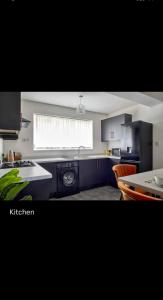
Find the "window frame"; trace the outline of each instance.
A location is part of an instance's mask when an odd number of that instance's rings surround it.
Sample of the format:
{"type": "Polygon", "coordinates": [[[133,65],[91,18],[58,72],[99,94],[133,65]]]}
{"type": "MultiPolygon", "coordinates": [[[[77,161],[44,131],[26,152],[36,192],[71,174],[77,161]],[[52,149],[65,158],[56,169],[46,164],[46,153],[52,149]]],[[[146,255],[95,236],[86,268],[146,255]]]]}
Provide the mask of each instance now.
{"type": "MultiPolygon", "coordinates": [[[[73,147],[69,148],[65,147],[50,147],[39,149],[35,147],[34,142],[34,138],[35,132],[34,134],[35,128],[35,120],[34,122],[35,115],[45,116],[50,117],[55,117],[59,118],[75,120],[82,121],[87,121],[91,122],[92,126],[92,134],[91,141],[92,147],[85,147],[82,149],[80,150],[93,150],[94,148],[94,123],[92,119],[85,119],[77,118],[66,116],[56,115],[52,115],[40,113],[33,113],[33,151],[71,151],[79,149],[79,147],[73,147]]],[[[81,144],[80,146],[82,146],[81,144]]]]}

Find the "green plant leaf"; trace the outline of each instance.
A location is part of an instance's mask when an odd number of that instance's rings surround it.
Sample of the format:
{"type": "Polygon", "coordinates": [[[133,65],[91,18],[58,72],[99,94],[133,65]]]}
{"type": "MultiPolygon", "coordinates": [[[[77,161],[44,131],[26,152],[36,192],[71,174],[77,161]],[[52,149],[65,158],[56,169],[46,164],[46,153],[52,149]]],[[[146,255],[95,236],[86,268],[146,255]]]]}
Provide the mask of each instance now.
{"type": "MultiPolygon", "coordinates": [[[[19,169],[13,169],[7,173],[0,178],[0,198],[5,201],[14,200],[16,197],[20,192],[22,190],[29,184],[29,182],[25,182],[21,183],[22,177],[18,177],[19,173],[19,169]]],[[[30,195],[24,196],[22,200],[32,200],[32,196],[30,195]]]]}
{"type": "Polygon", "coordinates": [[[8,176],[4,178],[0,178],[0,186],[4,184],[3,183],[11,179],[15,180],[15,178],[18,178],[12,175],[11,175],[9,176],[8,176]]]}
{"type": "Polygon", "coordinates": [[[17,176],[19,173],[19,169],[13,169],[7,173],[0,178],[5,178],[12,175],[17,177],[17,176]]]}
{"type": "Polygon", "coordinates": [[[6,195],[11,188],[15,186],[15,184],[11,184],[9,185],[5,188],[3,190],[1,194],[2,201],[3,200],[4,200],[6,196],[6,195]]]}
{"type": "Polygon", "coordinates": [[[15,183],[15,184],[20,182],[22,179],[22,177],[17,177],[12,176],[5,178],[1,179],[0,184],[0,194],[4,189],[5,188],[9,185],[15,183]]]}
{"type": "Polygon", "coordinates": [[[15,199],[16,197],[20,192],[22,190],[30,183],[28,182],[25,182],[17,184],[8,191],[6,195],[4,200],[6,201],[10,201],[15,199]]]}

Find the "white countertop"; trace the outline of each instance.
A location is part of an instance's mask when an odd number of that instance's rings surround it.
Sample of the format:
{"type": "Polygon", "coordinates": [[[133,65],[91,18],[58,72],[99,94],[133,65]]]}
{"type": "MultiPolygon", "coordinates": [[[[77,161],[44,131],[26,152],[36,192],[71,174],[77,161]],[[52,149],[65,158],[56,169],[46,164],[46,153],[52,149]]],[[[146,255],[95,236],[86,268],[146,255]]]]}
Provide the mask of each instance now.
{"type": "Polygon", "coordinates": [[[41,157],[43,158],[24,158],[24,160],[30,160],[36,163],[53,162],[71,161],[80,160],[84,160],[97,159],[110,158],[120,160],[120,157],[114,156],[109,156],[101,154],[102,155],[98,154],[100,155],[96,154],[98,155],[88,155],[82,156],[82,155],[78,157],[77,156],[71,157],[65,157],[49,158],[44,157],[46,158],[41,157]]]}
{"type": "MultiPolygon", "coordinates": [[[[92,155],[76,157],[67,157],[47,158],[23,158],[23,160],[29,160],[34,162],[35,166],[29,167],[24,167],[18,168],[20,172],[19,174],[22,178],[22,182],[27,181],[34,181],[39,180],[48,179],[52,178],[52,174],[39,165],[37,164],[40,162],[59,162],[81,160],[99,159],[106,158],[111,158],[119,160],[120,158],[121,157],[113,156],[109,156],[97,154],[98,155],[92,155]]],[[[9,169],[0,169],[0,178],[8,172],[12,170],[12,168],[7,168],[9,169]]]]}
{"type": "Polygon", "coordinates": [[[120,160],[121,158],[122,157],[116,156],[106,156],[109,158],[120,160]]]}
{"type": "Polygon", "coordinates": [[[119,180],[126,184],[127,184],[134,187],[139,187],[143,189],[148,192],[152,193],[153,194],[160,195],[161,199],[163,199],[163,188],[160,187],[155,184],[154,180],[154,176],[158,176],[163,177],[163,169],[158,169],[150,171],[141,173],[140,173],[128,176],[120,177],[119,180]]]}
{"type": "MultiPolygon", "coordinates": [[[[20,172],[19,175],[20,176],[22,177],[22,181],[20,182],[29,181],[34,181],[39,180],[48,179],[52,178],[52,174],[47,171],[36,163],[35,162],[35,166],[29,167],[24,167],[18,168],[20,172]]],[[[14,170],[11,168],[7,168],[9,169],[1,169],[0,172],[0,178],[7,173],[12,170],[14,170]]]]}
{"type": "Polygon", "coordinates": [[[24,160],[29,160],[35,162],[33,163],[37,163],[46,162],[44,163],[49,162],[58,162],[67,161],[71,159],[59,158],[60,157],[56,158],[28,158],[24,160]]]}

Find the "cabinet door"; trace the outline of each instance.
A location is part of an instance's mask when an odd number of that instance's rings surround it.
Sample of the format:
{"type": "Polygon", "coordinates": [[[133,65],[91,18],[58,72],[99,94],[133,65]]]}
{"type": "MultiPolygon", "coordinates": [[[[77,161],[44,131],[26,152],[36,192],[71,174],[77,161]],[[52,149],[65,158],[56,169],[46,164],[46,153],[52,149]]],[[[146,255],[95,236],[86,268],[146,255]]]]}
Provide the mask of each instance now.
{"type": "Polygon", "coordinates": [[[105,159],[99,159],[98,162],[97,167],[99,179],[98,181],[99,185],[103,185],[104,183],[104,185],[108,183],[109,173],[109,159],[107,158],[105,159]]]}
{"type": "Polygon", "coordinates": [[[40,163],[38,164],[52,174],[53,178],[52,176],[52,179],[50,179],[50,192],[48,193],[52,194],[56,193],[57,189],[57,175],[56,164],[52,162],[48,162],[50,163],[40,163]]]}
{"type": "Polygon", "coordinates": [[[113,166],[119,163],[119,160],[109,159],[107,160],[109,160],[108,175],[108,181],[109,185],[113,186],[113,187],[117,188],[117,183],[114,173],[112,169],[113,166]]]}
{"type": "Polygon", "coordinates": [[[117,117],[109,118],[101,121],[101,141],[104,142],[113,140],[117,140],[120,139],[121,133],[121,125],[122,121],[120,117],[119,116],[117,117]]]}
{"type": "Polygon", "coordinates": [[[115,140],[120,140],[121,138],[122,132],[122,128],[121,124],[123,124],[127,122],[131,122],[132,118],[132,115],[127,114],[123,114],[117,116],[102,120],[101,123],[101,141],[103,142],[115,140]]]}
{"type": "Polygon", "coordinates": [[[0,129],[9,130],[20,130],[21,118],[21,93],[19,92],[0,92],[0,129]]]}
{"type": "Polygon", "coordinates": [[[97,169],[98,164],[98,160],[94,159],[90,160],[83,160],[79,161],[79,183],[80,189],[84,189],[98,185],[99,181],[98,168],[97,169]]]}
{"type": "Polygon", "coordinates": [[[21,199],[27,195],[31,195],[32,196],[32,200],[41,200],[46,201],[44,200],[49,200],[50,197],[48,196],[50,195],[51,183],[50,179],[46,179],[42,180],[38,180],[30,182],[30,184],[18,194],[15,200],[16,201],[20,200],[21,199]]]}
{"type": "Polygon", "coordinates": [[[123,125],[125,121],[124,116],[125,115],[119,115],[115,117],[114,117],[112,121],[112,131],[114,132],[113,137],[113,138],[109,140],[117,140],[115,141],[121,140],[122,132],[122,123],[123,125]]]}
{"type": "Polygon", "coordinates": [[[111,118],[109,121],[108,128],[109,141],[117,139],[116,138],[116,122],[115,118],[111,118]]]}
{"type": "Polygon", "coordinates": [[[110,129],[109,129],[111,125],[111,121],[108,120],[110,119],[105,119],[101,121],[101,141],[104,142],[108,141],[109,139],[109,137],[110,129]]]}
{"type": "Polygon", "coordinates": [[[141,149],[140,156],[139,156],[141,161],[140,172],[142,171],[143,172],[152,170],[153,166],[153,125],[149,123],[143,122],[141,122],[140,127],[140,146],[141,144],[140,151],[141,149]]]}

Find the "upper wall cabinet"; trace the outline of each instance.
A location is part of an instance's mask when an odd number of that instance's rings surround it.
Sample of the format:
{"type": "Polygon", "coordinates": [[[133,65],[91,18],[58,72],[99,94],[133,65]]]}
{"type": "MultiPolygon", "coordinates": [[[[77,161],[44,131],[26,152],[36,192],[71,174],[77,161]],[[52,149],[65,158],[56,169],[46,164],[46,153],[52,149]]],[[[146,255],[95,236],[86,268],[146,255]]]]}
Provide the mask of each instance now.
{"type": "Polygon", "coordinates": [[[102,120],[101,123],[101,141],[104,142],[113,141],[117,141],[121,139],[122,131],[122,124],[126,124],[132,122],[132,115],[128,114],[123,114],[121,115],[120,115],[102,120]]]}
{"type": "Polygon", "coordinates": [[[0,130],[20,130],[21,122],[21,93],[19,92],[0,92],[0,130]]]}

